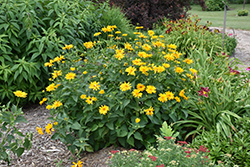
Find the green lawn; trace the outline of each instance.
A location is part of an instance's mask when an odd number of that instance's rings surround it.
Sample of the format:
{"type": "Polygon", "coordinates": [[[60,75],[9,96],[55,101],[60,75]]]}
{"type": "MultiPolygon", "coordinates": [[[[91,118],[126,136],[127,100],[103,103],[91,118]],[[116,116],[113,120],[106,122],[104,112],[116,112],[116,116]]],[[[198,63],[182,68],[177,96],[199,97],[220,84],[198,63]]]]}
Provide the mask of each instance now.
{"type": "MultiPolygon", "coordinates": [[[[245,7],[245,9],[249,11],[249,15],[247,16],[240,16],[242,17],[237,16],[237,11],[243,9],[243,5],[241,4],[232,4],[228,7],[232,10],[228,10],[227,12],[226,23],[226,27],[229,28],[239,29],[250,30],[250,4],[246,4],[245,7]]],[[[223,27],[224,13],[224,11],[202,11],[202,8],[198,5],[193,5],[192,8],[193,9],[187,12],[192,15],[197,14],[200,19],[201,17],[201,21],[200,23],[204,25],[209,21],[213,23],[212,24],[211,26],[216,27],[223,27]]]]}

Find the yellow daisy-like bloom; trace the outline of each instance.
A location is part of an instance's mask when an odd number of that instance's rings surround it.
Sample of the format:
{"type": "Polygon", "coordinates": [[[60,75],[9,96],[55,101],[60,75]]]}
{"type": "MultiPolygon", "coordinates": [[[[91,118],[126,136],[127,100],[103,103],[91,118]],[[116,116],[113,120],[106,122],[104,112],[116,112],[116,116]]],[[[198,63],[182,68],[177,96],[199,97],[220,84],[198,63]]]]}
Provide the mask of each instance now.
{"type": "Polygon", "coordinates": [[[83,43],[83,44],[87,49],[91,49],[94,45],[95,44],[91,41],[87,42],[83,43]]]}
{"type": "Polygon", "coordinates": [[[45,125],[45,130],[47,134],[51,135],[51,131],[55,131],[53,129],[53,124],[52,123],[48,123],[46,127],[45,125]]]}
{"type": "Polygon", "coordinates": [[[164,93],[167,95],[165,96],[169,99],[167,100],[173,100],[174,98],[174,94],[172,92],[168,91],[164,93]]]}
{"type": "Polygon", "coordinates": [[[146,92],[150,94],[155,93],[156,93],[156,88],[153,86],[152,85],[148,85],[146,88],[146,92]]]}
{"type": "Polygon", "coordinates": [[[72,72],[68,72],[70,73],[66,74],[65,78],[69,80],[74,79],[76,75],[76,74],[72,72]]]}
{"type": "Polygon", "coordinates": [[[49,110],[53,108],[52,105],[47,105],[46,108],[47,109],[49,110]]]}
{"type": "Polygon", "coordinates": [[[187,74],[185,75],[191,79],[193,79],[194,76],[190,74],[187,74]]]}
{"type": "Polygon", "coordinates": [[[76,68],[75,67],[71,67],[70,69],[71,71],[75,71],[76,68]]]}
{"type": "Polygon", "coordinates": [[[148,30],[148,34],[151,36],[153,36],[155,34],[153,30],[148,30]]]}
{"type": "Polygon", "coordinates": [[[87,71],[84,71],[83,74],[87,74],[87,71]]]}
{"type": "Polygon", "coordinates": [[[39,127],[36,127],[36,131],[41,135],[45,134],[43,133],[43,129],[39,127]]]}
{"type": "Polygon", "coordinates": [[[73,44],[67,45],[65,43],[65,47],[61,48],[64,50],[66,49],[69,50],[72,48],[73,48],[73,44]]]}
{"type": "Polygon", "coordinates": [[[135,65],[141,65],[141,59],[137,59],[137,58],[131,62],[135,65]]]}
{"type": "Polygon", "coordinates": [[[184,60],[182,61],[188,64],[192,64],[193,62],[193,60],[185,58],[187,59],[184,60]]]}
{"type": "Polygon", "coordinates": [[[195,75],[197,75],[197,70],[190,68],[189,70],[195,75]]]}
{"type": "Polygon", "coordinates": [[[120,87],[120,88],[122,91],[126,91],[131,89],[131,85],[128,81],[128,83],[125,82],[121,84],[120,87]]]}
{"type": "Polygon", "coordinates": [[[169,68],[170,66],[170,64],[166,63],[161,64],[166,68],[169,68]]]}
{"type": "Polygon", "coordinates": [[[98,36],[102,33],[100,32],[98,32],[94,34],[94,38],[96,36],[98,36]]]}
{"type": "Polygon", "coordinates": [[[124,63],[124,66],[127,66],[128,64],[129,63],[124,63]]]}
{"type": "Polygon", "coordinates": [[[83,94],[79,97],[82,99],[86,99],[87,95],[85,94],[83,94]]]}
{"type": "Polygon", "coordinates": [[[146,115],[150,115],[153,116],[154,112],[152,111],[154,111],[153,107],[150,106],[150,108],[144,110],[146,113],[146,115]]]}
{"type": "Polygon", "coordinates": [[[169,47],[167,48],[174,49],[174,50],[178,47],[174,44],[171,44],[166,46],[169,47]]]}
{"type": "Polygon", "coordinates": [[[143,29],[143,26],[138,26],[136,27],[134,28],[136,29],[143,29]]]}
{"type": "Polygon", "coordinates": [[[126,49],[130,51],[134,50],[131,44],[127,42],[125,44],[125,49],[126,49]]]}
{"type": "Polygon", "coordinates": [[[122,36],[127,36],[129,34],[122,34],[122,36]]]}
{"type": "Polygon", "coordinates": [[[138,56],[142,58],[146,58],[147,57],[147,53],[145,52],[138,52],[138,56]]]}
{"type": "Polygon", "coordinates": [[[57,62],[58,64],[61,60],[65,59],[64,56],[60,55],[60,57],[58,57],[58,56],[53,59],[53,62],[57,62]]]}
{"type": "Polygon", "coordinates": [[[148,51],[152,49],[152,47],[150,45],[146,44],[145,44],[141,47],[145,50],[148,51]]]}
{"type": "Polygon", "coordinates": [[[166,94],[164,93],[165,94],[161,93],[160,92],[158,100],[161,102],[167,102],[168,99],[166,94]]]}
{"type": "Polygon", "coordinates": [[[79,160],[77,163],[73,162],[74,165],[70,166],[73,167],[82,167],[82,161],[79,160]]]}
{"type": "Polygon", "coordinates": [[[89,86],[89,88],[95,90],[93,91],[98,91],[96,90],[100,89],[100,87],[99,82],[93,81],[95,82],[91,82],[89,86]]]}
{"type": "Polygon", "coordinates": [[[146,36],[142,33],[140,33],[139,37],[142,38],[147,38],[147,36],[146,36]]]}
{"type": "Polygon", "coordinates": [[[178,97],[175,97],[175,99],[178,103],[179,102],[182,100],[178,97]]]}
{"type": "Polygon", "coordinates": [[[140,118],[136,118],[135,121],[137,123],[141,122],[140,121],[140,118]]]}
{"type": "Polygon", "coordinates": [[[188,99],[185,95],[185,90],[184,89],[180,91],[179,96],[185,99],[185,100],[189,100],[188,99]]]}
{"type": "Polygon", "coordinates": [[[166,70],[165,69],[163,66],[158,66],[157,68],[157,72],[160,73],[166,70]]]}
{"type": "Polygon", "coordinates": [[[139,89],[134,89],[132,93],[133,96],[139,99],[142,95],[142,94],[139,89]]]}
{"type": "Polygon", "coordinates": [[[43,65],[46,67],[49,66],[50,67],[54,65],[53,63],[55,62],[52,60],[49,61],[51,62],[47,62],[43,65]]]}
{"type": "Polygon", "coordinates": [[[99,91],[99,94],[104,94],[105,92],[103,89],[99,91]]]}
{"type": "Polygon", "coordinates": [[[39,103],[41,106],[46,100],[47,102],[47,98],[43,98],[39,103]]]}
{"type": "Polygon", "coordinates": [[[54,79],[57,78],[57,77],[62,75],[62,74],[61,70],[57,71],[56,69],[52,74],[52,78],[54,79]]]}
{"type": "Polygon", "coordinates": [[[124,58],[124,54],[122,53],[117,53],[114,55],[116,59],[117,58],[118,60],[122,60],[120,59],[124,58]]]}
{"type": "Polygon", "coordinates": [[[52,108],[56,109],[57,108],[63,105],[60,101],[55,101],[52,106],[52,108]]]}
{"type": "Polygon", "coordinates": [[[141,91],[141,92],[145,90],[145,86],[143,84],[139,83],[140,84],[137,84],[136,88],[141,91]]]}
{"type": "Polygon", "coordinates": [[[114,37],[114,35],[110,34],[109,33],[108,37],[114,37]]]}
{"type": "Polygon", "coordinates": [[[140,66],[139,71],[140,71],[147,76],[149,74],[146,72],[150,70],[151,69],[147,66],[140,66]]]}
{"type": "Polygon", "coordinates": [[[27,97],[27,93],[19,90],[16,91],[12,93],[16,94],[15,95],[15,96],[25,98],[27,97]]]}
{"type": "Polygon", "coordinates": [[[159,35],[160,38],[164,38],[164,36],[163,35],[159,35]]]}
{"type": "Polygon", "coordinates": [[[152,42],[153,46],[156,47],[161,47],[165,48],[165,44],[159,41],[155,42],[152,42]]]}
{"type": "Polygon", "coordinates": [[[87,102],[89,104],[93,104],[93,100],[94,101],[98,100],[94,97],[90,97],[90,96],[86,98],[85,102],[87,102]]]}
{"type": "Polygon", "coordinates": [[[54,122],[54,125],[57,126],[58,124],[58,122],[54,122]]]}
{"type": "Polygon", "coordinates": [[[105,115],[106,115],[109,110],[109,107],[105,105],[103,106],[102,104],[99,108],[99,113],[105,115]]]}
{"type": "Polygon", "coordinates": [[[167,53],[169,54],[164,55],[164,57],[167,61],[171,61],[175,60],[175,57],[171,54],[167,53]]]}
{"type": "Polygon", "coordinates": [[[116,31],[115,34],[121,34],[121,31],[116,31]]]}
{"type": "Polygon", "coordinates": [[[103,27],[102,30],[104,32],[112,32],[112,31],[111,27],[103,27]]]}
{"type": "Polygon", "coordinates": [[[175,72],[181,74],[184,70],[180,67],[175,66],[177,67],[175,67],[175,72]]]}
{"type": "Polygon", "coordinates": [[[137,68],[130,66],[127,68],[126,68],[125,72],[129,73],[126,75],[134,75],[135,77],[135,73],[136,69],[137,68]]]}

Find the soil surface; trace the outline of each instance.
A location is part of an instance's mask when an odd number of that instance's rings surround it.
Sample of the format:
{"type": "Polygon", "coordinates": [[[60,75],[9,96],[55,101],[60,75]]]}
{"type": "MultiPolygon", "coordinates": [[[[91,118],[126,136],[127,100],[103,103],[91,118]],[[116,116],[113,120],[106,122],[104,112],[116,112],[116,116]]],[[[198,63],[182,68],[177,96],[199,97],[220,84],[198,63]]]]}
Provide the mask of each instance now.
{"type": "MultiPolygon", "coordinates": [[[[25,151],[23,155],[19,158],[15,156],[11,156],[13,160],[11,166],[14,167],[71,167],[72,162],[76,162],[80,159],[83,163],[83,167],[107,167],[106,162],[108,160],[111,150],[117,149],[119,150],[123,150],[123,148],[114,148],[114,146],[109,147],[93,153],[89,153],[85,152],[78,158],[73,155],[69,152],[64,144],[59,141],[51,140],[49,135],[39,135],[36,131],[36,127],[40,127],[44,128],[51,121],[46,118],[50,117],[49,111],[47,110],[45,105],[32,105],[27,108],[23,109],[26,118],[29,124],[18,124],[17,127],[21,129],[19,130],[24,133],[27,132],[33,132],[34,136],[33,137],[32,147],[29,151],[25,151]]],[[[227,29],[225,33],[233,33],[238,41],[238,44],[234,56],[231,57],[232,59],[237,58],[244,63],[238,66],[243,70],[250,66],[250,31],[238,30],[227,29]]],[[[0,167],[7,167],[7,164],[1,161],[0,162],[0,167]]]]}

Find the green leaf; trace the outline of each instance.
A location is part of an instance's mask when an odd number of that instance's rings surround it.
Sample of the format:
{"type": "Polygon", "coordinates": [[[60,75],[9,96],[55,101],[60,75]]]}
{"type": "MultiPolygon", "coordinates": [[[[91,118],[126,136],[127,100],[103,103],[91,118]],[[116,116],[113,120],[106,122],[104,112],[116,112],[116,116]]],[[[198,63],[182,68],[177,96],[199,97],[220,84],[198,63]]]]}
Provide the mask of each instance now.
{"type": "Polygon", "coordinates": [[[134,148],[134,138],[133,137],[129,137],[131,138],[127,139],[128,144],[132,145],[134,148]]]}
{"type": "Polygon", "coordinates": [[[109,122],[105,125],[111,130],[114,130],[114,123],[113,122],[109,122]]]}
{"type": "Polygon", "coordinates": [[[81,129],[81,125],[77,122],[75,122],[71,127],[72,129],[79,130],[81,129]]]}
{"type": "Polygon", "coordinates": [[[28,151],[30,149],[32,145],[31,141],[26,138],[25,137],[25,141],[23,145],[28,151]]]}
{"type": "Polygon", "coordinates": [[[134,135],[135,139],[143,141],[142,135],[138,132],[137,133],[136,131],[134,135]]]}
{"type": "Polygon", "coordinates": [[[17,116],[14,122],[14,124],[17,123],[23,122],[28,123],[26,119],[22,116],[17,116]]]}
{"type": "Polygon", "coordinates": [[[15,151],[18,157],[19,157],[23,154],[24,150],[24,148],[22,147],[20,147],[15,151]]]}
{"type": "Polygon", "coordinates": [[[119,143],[124,147],[126,147],[126,138],[124,137],[122,138],[118,138],[119,143]]]}
{"type": "Polygon", "coordinates": [[[130,99],[124,99],[122,102],[122,108],[124,108],[130,103],[130,99]]]}
{"type": "Polygon", "coordinates": [[[145,103],[148,107],[152,106],[152,101],[150,100],[146,100],[145,103]]]}
{"type": "Polygon", "coordinates": [[[94,152],[93,147],[90,145],[85,145],[85,148],[87,152],[94,152]]]}
{"type": "Polygon", "coordinates": [[[98,125],[96,124],[94,124],[91,129],[91,131],[94,131],[98,129],[98,125]]]}

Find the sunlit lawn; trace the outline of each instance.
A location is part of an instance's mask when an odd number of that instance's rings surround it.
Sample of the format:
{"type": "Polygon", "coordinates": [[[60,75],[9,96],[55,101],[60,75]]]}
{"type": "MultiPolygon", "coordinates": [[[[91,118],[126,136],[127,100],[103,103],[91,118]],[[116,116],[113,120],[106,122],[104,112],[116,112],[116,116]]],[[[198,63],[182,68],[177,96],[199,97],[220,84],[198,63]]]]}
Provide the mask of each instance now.
{"type": "MultiPolygon", "coordinates": [[[[231,4],[230,3],[229,8],[232,9],[227,11],[226,20],[226,27],[229,28],[239,29],[250,30],[250,4],[246,4],[245,7],[246,10],[248,10],[249,14],[248,16],[237,16],[237,11],[243,9],[243,5],[241,4],[231,4]]],[[[192,8],[193,9],[187,12],[192,15],[197,14],[200,19],[201,17],[201,21],[200,23],[204,25],[208,22],[206,21],[212,22],[212,25],[210,26],[217,27],[223,27],[224,13],[224,11],[202,11],[202,8],[198,5],[193,5],[192,8]]]]}

